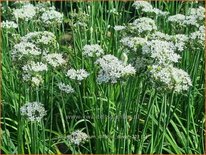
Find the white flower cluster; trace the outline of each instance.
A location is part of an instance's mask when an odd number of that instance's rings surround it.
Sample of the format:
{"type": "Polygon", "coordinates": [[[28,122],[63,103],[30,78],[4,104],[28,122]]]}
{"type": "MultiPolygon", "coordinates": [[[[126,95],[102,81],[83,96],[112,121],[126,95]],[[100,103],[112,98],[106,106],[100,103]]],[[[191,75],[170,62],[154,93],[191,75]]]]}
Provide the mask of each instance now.
{"type": "Polygon", "coordinates": [[[55,7],[54,6],[50,7],[51,5],[49,1],[45,1],[47,2],[39,2],[35,5],[37,13],[41,14],[48,10],[53,10],[51,9],[55,10],[55,7]]]}
{"type": "Polygon", "coordinates": [[[50,9],[52,10],[48,10],[43,13],[41,17],[41,19],[45,25],[46,24],[48,26],[55,24],[61,24],[63,21],[63,14],[59,12],[54,10],[55,9],[50,9]]]}
{"type": "Polygon", "coordinates": [[[151,32],[157,30],[157,27],[154,20],[150,18],[146,17],[143,17],[139,18],[133,21],[134,22],[130,24],[132,30],[136,31],[137,33],[142,34],[147,32],[151,32]]]}
{"type": "Polygon", "coordinates": [[[27,34],[21,38],[21,41],[26,42],[30,42],[35,44],[36,45],[41,46],[41,48],[44,47],[48,47],[48,45],[51,45],[53,47],[58,47],[58,44],[56,40],[56,36],[51,32],[45,31],[41,31],[37,32],[31,32],[27,34]]]}
{"type": "Polygon", "coordinates": [[[60,82],[62,83],[58,83],[58,86],[60,90],[68,94],[75,92],[74,91],[74,89],[69,85],[65,85],[67,84],[60,82]]]}
{"type": "Polygon", "coordinates": [[[188,36],[187,36],[184,34],[169,35],[158,31],[157,31],[151,35],[150,38],[152,40],[160,40],[164,41],[173,42],[174,45],[177,51],[182,52],[186,47],[186,45],[189,39],[188,36]]]}
{"type": "Polygon", "coordinates": [[[14,46],[12,52],[12,58],[15,59],[20,59],[18,60],[23,59],[21,58],[25,56],[29,56],[31,55],[36,56],[41,54],[41,50],[38,47],[37,48],[35,44],[28,42],[21,42],[15,45],[14,46]]]}
{"type": "Polygon", "coordinates": [[[153,33],[152,33],[150,37],[151,40],[161,40],[166,41],[164,40],[169,41],[171,40],[171,36],[167,34],[157,31],[153,33]]]}
{"type": "Polygon", "coordinates": [[[22,68],[24,72],[38,72],[47,71],[48,69],[47,65],[41,62],[37,62],[31,61],[31,62],[23,66],[22,68]]]}
{"type": "Polygon", "coordinates": [[[80,8],[77,13],[76,10],[73,12],[71,12],[69,13],[71,21],[70,19],[69,24],[71,27],[75,26],[73,27],[77,27],[79,26],[83,28],[88,26],[89,18],[89,14],[88,14],[80,8]]]}
{"type": "Polygon", "coordinates": [[[62,54],[58,53],[49,53],[51,54],[46,54],[44,57],[44,58],[48,64],[49,64],[55,68],[62,65],[66,63],[66,62],[63,58],[62,54]]]}
{"type": "Polygon", "coordinates": [[[196,31],[190,34],[189,38],[191,42],[190,42],[192,45],[192,47],[201,48],[199,49],[204,48],[205,48],[205,26],[200,26],[198,31],[196,31]]]}
{"type": "Polygon", "coordinates": [[[29,78],[31,78],[32,85],[33,83],[35,86],[39,86],[42,82],[43,84],[43,81],[42,76],[38,75],[33,76],[33,77],[29,77],[25,78],[25,75],[30,76],[29,74],[25,74],[23,77],[25,81],[29,80],[29,78]]]}
{"type": "Polygon", "coordinates": [[[141,47],[148,41],[144,38],[136,37],[125,37],[121,39],[120,42],[120,44],[121,42],[123,46],[132,50],[135,51],[140,47],[141,47]]]}
{"type": "Polygon", "coordinates": [[[184,34],[178,34],[171,36],[171,39],[174,43],[174,47],[175,46],[177,51],[182,52],[186,47],[187,42],[188,44],[189,38],[189,37],[184,34]]]}
{"type": "Polygon", "coordinates": [[[37,87],[41,84],[43,83],[43,81],[42,76],[38,74],[32,75],[32,73],[27,73],[25,72],[22,76],[23,80],[29,82],[33,83],[31,84],[37,87]]]}
{"type": "Polygon", "coordinates": [[[32,20],[40,22],[42,25],[47,27],[53,25],[61,24],[63,21],[63,14],[55,10],[55,7],[49,7],[52,5],[48,2],[41,3],[37,3],[34,7],[34,5],[28,2],[24,3],[23,2],[20,6],[22,7],[14,9],[13,12],[15,18],[17,22],[21,19],[23,21],[27,21],[32,20]]]}
{"type": "Polygon", "coordinates": [[[133,68],[129,63],[129,65],[125,65],[122,61],[118,60],[118,58],[110,54],[106,55],[105,55],[101,58],[97,59],[97,61],[95,63],[99,65],[101,69],[100,70],[98,74],[97,81],[99,83],[108,83],[106,82],[116,83],[118,79],[127,75],[130,75],[135,74],[136,70],[135,72],[134,66],[133,68]]]}
{"type": "Polygon", "coordinates": [[[38,102],[29,102],[27,103],[20,108],[21,114],[22,116],[26,116],[29,120],[33,122],[35,121],[40,122],[41,120],[46,114],[45,108],[42,106],[44,105],[38,102]]]}
{"type": "Polygon", "coordinates": [[[30,82],[35,86],[39,86],[43,81],[42,74],[45,74],[48,69],[48,65],[55,68],[60,66],[66,63],[66,62],[63,58],[62,54],[58,53],[52,53],[54,49],[56,50],[56,47],[58,50],[58,44],[56,40],[56,36],[52,33],[47,31],[42,31],[44,32],[39,31],[41,32],[31,32],[21,38],[21,42],[15,45],[14,45],[13,49],[11,53],[12,53],[13,60],[20,61],[20,67],[22,67],[23,73],[22,77],[24,81],[30,82]]]}
{"type": "Polygon", "coordinates": [[[72,132],[70,136],[69,134],[67,137],[70,143],[71,142],[73,144],[77,145],[81,145],[79,144],[86,142],[89,137],[87,134],[79,130],[75,130],[77,131],[72,132]]]}
{"type": "Polygon", "coordinates": [[[147,55],[156,61],[156,63],[161,64],[166,64],[177,63],[180,58],[181,58],[180,55],[179,55],[174,52],[175,48],[174,44],[171,42],[156,40],[152,40],[150,41],[149,41],[144,45],[142,49],[142,53],[143,55],[147,55]]]}
{"type": "Polygon", "coordinates": [[[7,21],[2,21],[1,26],[3,29],[13,29],[18,28],[18,26],[15,22],[6,20],[7,21]]]}
{"type": "Polygon", "coordinates": [[[165,16],[169,15],[169,12],[165,11],[163,11],[157,8],[153,8],[151,11],[151,13],[154,13],[158,16],[165,16]]]}
{"type": "Polygon", "coordinates": [[[193,16],[198,20],[204,20],[205,16],[205,8],[201,6],[197,7],[199,8],[191,8],[189,12],[190,12],[189,15],[189,16],[193,16]]]}
{"type": "Polygon", "coordinates": [[[198,7],[200,8],[191,8],[189,11],[189,15],[177,14],[169,17],[168,20],[169,21],[175,24],[177,24],[181,26],[186,26],[190,25],[194,26],[199,27],[201,23],[203,23],[205,16],[205,8],[204,8],[200,6],[198,7]]]}
{"type": "Polygon", "coordinates": [[[102,55],[103,53],[104,55],[104,52],[100,45],[96,44],[91,44],[93,45],[85,45],[83,48],[83,55],[89,57],[98,57],[102,55]]]}
{"type": "Polygon", "coordinates": [[[136,10],[139,10],[146,13],[153,13],[159,16],[165,16],[169,14],[169,12],[162,11],[158,9],[153,7],[149,2],[145,1],[135,1],[132,6],[135,7],[136,10]]]}
{"type": "MultiPolygon", "coordinates": [[[[128,62],[132,64],[135,68],[137,72],[144,73],[147,66],[152,66],[149,71],[150,71],[152,77],[152,81],[162,84],[163,88],[165,86],[170,89],[175,89],[176,92],[180,92],[188,89],[191,84],[191,80],[188,74],[184,71],[180,69],[173,67],[173,64],[178,62],[181,59],[180,52],[183,52],[190,45],[196,49],[204,47],[205,37],[205,30],[204,26],[200,26],[198,31],[190,34],[189,36],[185,34],[175,34],[171,35],[158,31],[154,20],[150,18],[145,17],[141,17],[128,24],[125,31],[127,35],[124,34],[124,37],[120,41],[123,47],[125,53],[127,53],[129,57],[128,62]]],[[[202,24],[203,15],[205,10],[201,7],[194,9],[194,8],[190,10],[188,15],[178,14],[169,17],[167,21],[177,24],[171,26],[178,26],[195,25],[202,24]]],[[[143,12],[150,16],[153,13],[158,14],[161,10],[154,8],[149,2],[145,1],[137,1],[132,5],[138,10],[138,14],[139,13],[143,12]]],[[[112,77],[109,72],[110,70],[114,71],[117,68],[113,66],[122,66],[117,64],[110,64],[110,66],[104,65],[108,63],[104,62],[102,66],[106,66],[105,69],[101,69],[98,78],[99,81],[104,81],[108,82],[110,80],[108,77],[112,77]]],[[[114,74],[114,78],[115,76],[119,77],[119,74],[114,74]]]]}
{"type": "Polygon", "coordinates": [[[151,75],[153,78],[155,82],[160,82],[161,84],[161,89],[163,85],[165,89],[173,90],[178,93],[185,91],[187,91],[192,84],[191,80],[188,74],[188,73],[181,69],[176,68],[171,65],[164,67],[156,65],[152,65],[149,70],[150,70],[151,75]]]}
{"type": "Polygon", "coordinates": [[[74,70],[76,69],[74,69],[70,69],[68,70],[66,75],[71,79],[81,81],[88,77],[89,75],[89,73],[83,69],[74,70]]]}
{"type": "Polygon", "coordinates": [[[170,22],[175,23],[182,26],[183,24],[184,26],[184,21],[186,20],[186,16],[182,14],[178,14],[170,16],[168,18],[169,23],[170,22]]]}
{"type": "Polygon", "coordinates": [[[33,4],[27,3],[26,4],[21,7],[23,8],[15,9],[14,8],[13,13],[17,21],[17,23],[19,19],[27,21],[32,19],[34,18],[36,14],[36,10],[35,6],[31,5],[33,4]]]}
{"type": "Polygon", "coordinates": [[[149,2],[145,1],[135,1],[132,6],[135,7],[136,10],[143,10],[141,11],[146,12],[153,9],[153,7],[149,2]]]}
{"type": "Polygon", "coordinates": [[[42,82],[43,84],[43,79],[41,74],[46,72],[48,69],[47,64],[45,64],[42,62],[36,62],[33,61],[29,62],[27,64],[23,65],[22,70],[23,70],[23,74],[22,76],[24,81],[31,82],[33,85],[38,87],[42,82]]]}
{"type": "Polygon", "coordinates": [[[29,4],[29,1],[25,1],[17,0],[14,2],[14,5],[23,6],[21,5],[29,4]]]}

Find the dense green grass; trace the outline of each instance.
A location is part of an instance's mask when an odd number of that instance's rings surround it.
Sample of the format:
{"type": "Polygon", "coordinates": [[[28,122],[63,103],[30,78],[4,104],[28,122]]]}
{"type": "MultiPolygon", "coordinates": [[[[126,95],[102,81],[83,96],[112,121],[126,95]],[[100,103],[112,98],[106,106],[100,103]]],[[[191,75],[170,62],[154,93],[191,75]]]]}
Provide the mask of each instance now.
{"type": "MultiPolygon", "coordinates": [[[[1,124],[1,147],[2,153],[9,154],[31,154],[42,153],[46,154],[71,153],[99,153],[129,154],[133,153],[138,154],[155,153],[162,154],[204,154],[204,148],[205,125],[204,112],[204,70],[205,68],[204,51],[203,47],[199,50],[190,48],[181,53],[182,59],[176,66],[188,72],[191,78],[193,86],[187,92],[182,94],[171,91],[159,91],[151,85],[149,76],[141,73],[129,77],[115,84],[97,84],[96,80],[98,68],[94,63],[96,59],[91,59],[85,58],[82,54],[82,49],[84,45],[97,43],[102,46],[106,54],[112,54],[121,59],[123,51],[119,42],[122,37],[120,33],[113,30],[112,26],[126,24],[141,16],[146,16],[137,12],[132,5],[133,2],[129,2],[109,1],[111,2],[52,2],[60,12],[64,12],[64,23],[60,26],[54,26],[46,27],[33,21],[23,22],[19,23],[18,29],[11,31],[2,30],[2,93],[1,124]],[[54,32],[60,45],[58,52],[63,54],[66,58],[68,64],[61,68],[48,70],[44,77],[44,83],[39,87],[33,87],[29,84],[22,81],[21,76],[22,72],[17,63],[12,61],[11,54],[12,47],[18,42],[18,37],[12,37],[12,34],[23,36],[32,31],[45,31],[54,32]],[[27,101],[38,101],[42,103],[47,111],[47,114],[41,122],[35,122],[31,123],[21,116],[20,109],[27,101]],[[79,84],[75,81],[70,80],[65,74],[69,68],[85,68],[91,75],[79,84]],[[67,140],[66,136],[77,129],[81,129],[90,136],[89,140],[80,146],[73,145],[67,140]],[[56,84],[61,81],[71,84],[76,92],[72,94],[61,93],[56,84]],[[70,25],[75,21],[81,20],[85,17],[86,27],[79,26],[75,27],[70,25]],[[81,17],[85,15],[70,16],[75,10],[87,13],[90,16],[81,17]],[[113,13],[108,11],[115,8],[118,13],[113,13]]],[[[189,8],[196,6],[204,6],[203,2],[196,3],[188,2],[152,2],[153,6],[169,12],[171,15],[181,13],[186,13],[189,8]]],[[[164,18],[155,18],[158,29],[167,34],[173,34],[178,30],[173,28],[164,18]]],[[[190,34],[195,29],[188,27],[180,30],[183,34],[190,34]]],[[[1,16],[3,20],[11,18],[8,11],[1,16]]],[[[5,2],[1,5],[8,6],[5,2]]]]}

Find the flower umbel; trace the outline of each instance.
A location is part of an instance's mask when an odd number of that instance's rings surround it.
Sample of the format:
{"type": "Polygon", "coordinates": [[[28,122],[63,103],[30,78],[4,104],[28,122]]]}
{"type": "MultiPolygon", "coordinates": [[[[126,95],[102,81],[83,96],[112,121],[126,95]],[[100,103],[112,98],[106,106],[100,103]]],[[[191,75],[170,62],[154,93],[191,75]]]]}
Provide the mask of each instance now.
{"type": "Polygon", "coordinates": [[[85,45],[83,48],[83,55],[89,57],[95,57],[93,56],[99,57],[100,56],[104,53],[103,50],[100,45],[96,44],[91,44],[93,45],[85,45]]]}
{"type": "Polygon", "coordinates": [[[29,120],[33,122],[34,121],[40,122],[41,120],[46,114],[45,108],[42,106],[44,105],[38,102],[29,102],[27,103],[20,108],[21,114],[22,116],[26,116],[29,120]]]}
{"type": "Polygon", "coordinates": [[[170,65],[170,66],[163,67],[155,65],[152,65],[149,69],[152,77],[155,83],[160,83],[160,88],[163,89],[174,90],[174,91],[179,93],[185,91],[187,91],[192,84],[191,80],[188,74],[188,73],[181,69],[176,68],[170,65]]]}
{"type": "Polygon", "coordinates": [[[68,94],[75,92],[74,91],[74,89],[69,85],[65,85],[67,84],[60,82],[62,83],[58,83],[58,86],[60,90],[68,94]]]}
{"type": "Polygon", "coordinates": [[[130,75],[135,74],[135,69],[130,64],[128,65],[124,64],[124,62],[123,62],[116,57],[112,55],[108,54],[109,55],[105,55],[101,58],[100,58],[96,60],[98,61],[94,62],[100,66],[100,70],[97,78],[97,82],[100,83],[108,83],[106,82],[116,83],[118,79],[127,75],[130,75]]]}
{"type": "Polygon", "coordinates": [[[67,137],[68,139],[72,144],[79,145],[85,142],[85,140],[86,142],[89,137],[87,134],[79,130],[75,130],[77,131],[72,132],[70,136],[69,134],[67,137]]]}
{"type": "Polygon", "coordinates": [[[71,79],[81,81],[88,77],[89,75],[89,74],[86,70],[82,69],[74,70],[76,69],[70,69],[68,70],[66,75],[71,79]]]}

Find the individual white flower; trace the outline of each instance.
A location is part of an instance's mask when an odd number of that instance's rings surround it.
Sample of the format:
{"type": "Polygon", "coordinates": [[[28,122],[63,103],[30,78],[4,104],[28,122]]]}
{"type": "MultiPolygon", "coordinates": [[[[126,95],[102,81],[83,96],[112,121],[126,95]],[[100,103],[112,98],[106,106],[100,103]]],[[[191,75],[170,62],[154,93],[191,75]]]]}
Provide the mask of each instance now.
{"type": "Polygon", "coordinates": [[[63,21],[63,14],[57,11],[53,10],[48,10],[44,12],[41,17],[42,22],[48,26],[52,24],[52,25],[55,24],[61,24],[63,21]]]}
{"type": "Polygon", "coordinates": [[[51,45],[53,47],[58,47],[58,44],[56,40],[56,36],[51,32],[45,31],[40,31],[38,32],[31,32],[27,34],[21,38],[21,41],[26,42],[30,42],[36,45],[41,46],[42,49],[42,45],[44,47],[51,47],[47,45],[51,45]]]}
{"type": "Polygon", "coordinates": [[[123,46],[133,50],[134,51],[135,51],[139,48],[137,47],[142,47],[147,41],[147,39],[138,37],[125,37],[121,39],[120,42],[120,44],[121,42],[123,46]]]}
{"type": "Polygon", "coordinates": [[[34,45],[33,43],[25,42],[21,42],[15,45],[14,46],[12,51],[12,55],[13,59],[17,58],[20,59],[24,56],[28,56],[31,55],[36,56],[41,54],[41,50],[34,45]]]}
{"type": "Polygon", "coordinates": [[[67,84],[60,82],[62,83],[58,83],[58,86],[60,90],[68,94],[75,92],[74,91],[74,89],[69,85],[65,85],[67,84]]]}
{"type": "Polygon", "coordinates": [[[74,70],[76,69],[74,69],[70,69],[68,70],[66,75],[71,79],[81,81],[88,77],[89,75],[89,73],[83,69],[74,70]]]}
{"type": "Polygon", "coordinates": [[[45,108],[42,106],[44,105],[38,102],[29,102],[27,103],[20,108],[21,114],[22,116],[26,116],[28,119],[29,120],[33,122],[35,121],[40,122],[41,120],[46,114],[45,108]]]}
{"type": "Polygon", "coordinates": [[[22,8],[18,9],[14,9],[13,12],[14,15],[17,21],[17,23],[19,19],[27,21],[33,19],[33,18],[36,14],[36,10],[35,6],[31,5],[33,4],[28,3],[24,5],[23,4],[22,8]]]}
{"type": "Polygon", "coordinates": [[[46,54],[44,57],[44,58],[47,62],[49,64],[54,67],[57,67],[62,65],[66,63],[66,62],[63,58],[62,54],[56,53],[52,53],[50,54],[46,54]]]}
{"type": "Polygon", "coordinates": [[[170,65],[170,66],[163,67],[156,65],[152,65],[149,69],[150,72],[154,82],[160,83],[160,87],[161,87],[164,89],[174,90],[174,91],[179,93],[185,91],[187,91],[192,84],[191,80],[188,74],[188,73],[181,69],[176,68],[170,65]]]}
{"type": "Polygon", "coordinates": [[[148,55],[148,56],[156,61],[156,63],[166,65],[164,64],[169,64],[174,62],[175,64],[181,58],[180,55],[179,55],[174,52],[175,48],[174,44],[171,42],[156,40],[150,40],[152,41],[148,41],[143,47],[142,50],[142,54],[144,55],[148,55]]]}
{"type": "Polygon", "coordinates": [[[2,28],[7,29],[14,29],[18,27],[18,26],[15,22],[6,20],[7,21],[2,21],[1,26],[2,28]]]}
{"type": "Polygon", "coordinates": [[[146,33],[147,32],[151,32],[157,30],[157,27],[154,20],[150,18],[144,17],[140,17],[142,18],[139,18],[135,20],[134,21],[131,25],[130,23],[131,29],[136,31],[140,34],[146,33]]]}
{"type": "Polygon", "coordinates": [[[135,74],[136,71],[135,70],[131,65],[127,65],[123,62],[119,60],[118,59],[118,58],[110,54],[106,55],[105,54],[102,58],[96,59],[98,60],[94,63],[97,64],[100,66],[99,74],[98,72],[97,82],[100,83],[108,83],[106,82],[116,83],[118,79],[127,75],[130,75],[135,74]]]}
{"type": "Polygon", "coordinates": [[[98,57],[100,56],[104,53],[103,50],[100,45],[96,44],[91,44],[93,45],[85,45],[83,48],[83,55],[89,57],[95,57],[93,56],[98,57]]]}
{"type": "Polygon", "coordinates": [[[48,70],[47,65],[41,62],[37,62],[31,61],[31,62],[23,66],[22,68],[24,72],[38,72],[47,71],[48,70]]]}
{"type": "Polygon", "coordinates": [[[79,130],[77,130],[73,132],[69,135],[67,137],[70,143],[71,142],[72,144],[79,145],[83,143],[86,142],[89,137],[87,134],[79,130]]]}
{"type": "Polygon", "coordinates": [[[126,29],[126,27],[125,26],[117,25],[115,26],[114,27],[115,32],[116,31],[120,31],[126,29]]]}

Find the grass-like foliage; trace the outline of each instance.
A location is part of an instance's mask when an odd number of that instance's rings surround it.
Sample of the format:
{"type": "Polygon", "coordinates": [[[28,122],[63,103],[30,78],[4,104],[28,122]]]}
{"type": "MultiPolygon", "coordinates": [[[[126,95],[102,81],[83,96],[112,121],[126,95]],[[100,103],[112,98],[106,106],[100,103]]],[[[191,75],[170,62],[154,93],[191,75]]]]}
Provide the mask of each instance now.
{"type": "Polygon", "coordinates": [[[1,2],[2,69],[1,140],[1,151],[5,154],[79,154],[83,153],[90,154],[104,154],[108,153],[117,154],[204,154],[204,73],[205,28],[204,24],[205,16],[204,2],[168,2],[164,1],[154,2],[143,1],[129,2],[116,1],[74,2],[65,1],[61,2],[7,2],[1,2]]]}

